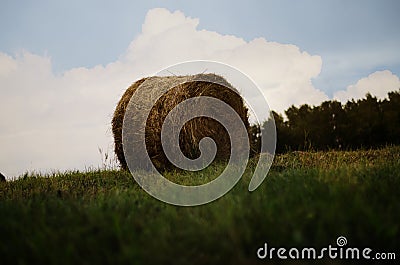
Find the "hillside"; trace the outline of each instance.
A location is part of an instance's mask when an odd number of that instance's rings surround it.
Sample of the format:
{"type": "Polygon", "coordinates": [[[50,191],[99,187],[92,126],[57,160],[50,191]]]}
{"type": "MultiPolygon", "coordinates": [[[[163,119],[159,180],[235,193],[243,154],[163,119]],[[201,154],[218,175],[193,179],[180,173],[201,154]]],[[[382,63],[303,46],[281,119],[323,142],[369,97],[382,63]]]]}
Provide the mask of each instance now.
{"type": "MultiPolygon", "coordinates": [[[[178,207],[165,204],[151,197],[138,186],[128,172],[99,170],[90,172],[76,172],[56,173],[44,176],[30,175],[11,182],[0,182],[0,255],[2,264],[118,264],[122,263],[141,264],[234,264],[252,264],[258,262],[256,251],[266,242],[273,247],[325,247],[330,244],[334,245],[338,236],[346,236],[349,246],[369,247],[375,251],[397,252],[399,248],[400,216],[400,147],[388,147],[379,150],[314,152],[293,152],[277,156],[270,172],[263,184],[253,193],[248,192],[247,188],[251,173],[252,165],[235,188],[219,200],[206,205],[195,207],[178,207]]],[[[209,169],[202,173],[205,178],[220,170],[223,166],[209,169]]],[[[176,179],[196,179],[196,174],[177,175],[176,179]]]]}

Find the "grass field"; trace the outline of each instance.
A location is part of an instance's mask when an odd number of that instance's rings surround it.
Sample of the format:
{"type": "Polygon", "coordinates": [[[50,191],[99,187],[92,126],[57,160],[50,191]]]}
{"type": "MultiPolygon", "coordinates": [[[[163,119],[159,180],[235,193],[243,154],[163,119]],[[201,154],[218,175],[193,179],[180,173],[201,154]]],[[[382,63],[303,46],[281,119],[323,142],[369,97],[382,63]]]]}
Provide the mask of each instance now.
{"type": "MultiPolygon", "coordinates": [[[[336,244],[337,236],[345,236],[352,247],[368,247],[375,251],[396,253],[396,259],[400,258],[399,248],[400,216],[400,147],[388,147],[378,150],[343,152],[294,152],[276,157],[272,168],[267,178],[257,190],[251,193],[247,189],[251,174],[251,165],[235,188],[219,200],[206,205],[194,207],[178,207],[165,204],[151,197],[135,183],[129,172],[100,170],[85,173],[77,172],[58,173],[42,176],[32,174],[14,181],[0,183],[0,264],[118,264],[122,263],[139,264],[259,264],[278,263],[278,260],[259,260],[255,252],[266,242],[273,247],[311,247],[320,248],[336,244]]],[[[210,178],[221,169],[216,165],[202,174],[210,178]]],[[[197,177],[193,174],[175,176],[176,178],[190,180],[197,177]]],[[[340,264],[341,260],[330,260],[329,264],[340,264]]]]}

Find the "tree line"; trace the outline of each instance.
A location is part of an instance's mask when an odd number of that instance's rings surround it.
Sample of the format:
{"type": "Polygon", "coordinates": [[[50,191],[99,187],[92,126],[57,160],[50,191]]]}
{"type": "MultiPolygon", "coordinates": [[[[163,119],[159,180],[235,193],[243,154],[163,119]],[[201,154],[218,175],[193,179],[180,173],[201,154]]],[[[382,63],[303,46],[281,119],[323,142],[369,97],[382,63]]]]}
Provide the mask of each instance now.
{"type": "MultiPolygon", "coordinates": [[[[349,150],[363,148],[375,148],[387,145],[400,145],[400,91],[389,92],[387,99],[380,100],[368,93],[363,99],[349,101],[345,104],[334,100],[330,101],[326,101],[317,106],[312,106],[305,104],[298,107],[292,106],[285,111],[286,118],[282,115],[272,111],[277,132],[277,138],[276,153],[282,153],[287,151],[300,150],[329,150],[327,149],[349,150]]],[[[272,123],[271,118],[260,126],[251,126],[252,150],[259,150],[260,136],[272,123]]]]}

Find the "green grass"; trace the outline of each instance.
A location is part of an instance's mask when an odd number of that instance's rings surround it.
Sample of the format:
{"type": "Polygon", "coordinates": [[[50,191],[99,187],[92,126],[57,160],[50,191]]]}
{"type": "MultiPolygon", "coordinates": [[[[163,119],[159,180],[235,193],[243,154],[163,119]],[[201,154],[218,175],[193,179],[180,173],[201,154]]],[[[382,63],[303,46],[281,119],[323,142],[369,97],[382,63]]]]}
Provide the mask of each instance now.
{"type": "MultiPolygon", "coordinates": [[[[398,258],[400,223],[400,147],[390,147],[379,150],[344,152],[295,152],[277,156],[268,177],[258,189],[250,194],[247,190],[254,162],[250,160],[250,166],[239,183],[224,197],[206,205],[194,207],[178,207],[165,204],[151,197],[138,186],[128,172],[119,171],[67,172],[44,176],[32,175],[13,181],[0,184],[0,264],[7,264],[253,264],[259,262],[255,252],[265,242],[274,247],[324,247],[334,245],[338,236],[345,236],[352,247],[371,247],[374,251],[395,252],[398,258]]],[[[202,173],[204,178],[212,179],[214,173],[222,171],[222,167],[214,166],[202,173]]],[[[181,174],[175,179],[184,180],[190,184],[198,181],[195,174],[181,174]]],[[[260,264],[267,264],[268,260],[263,260],[260,264]]]]}

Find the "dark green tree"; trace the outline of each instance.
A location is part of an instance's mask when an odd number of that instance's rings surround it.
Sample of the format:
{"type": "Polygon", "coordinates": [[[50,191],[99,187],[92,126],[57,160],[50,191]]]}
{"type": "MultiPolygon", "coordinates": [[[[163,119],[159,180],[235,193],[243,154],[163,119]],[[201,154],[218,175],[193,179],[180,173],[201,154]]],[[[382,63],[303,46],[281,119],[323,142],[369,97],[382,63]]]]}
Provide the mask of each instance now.
{"type": "MultiPolygon", "coordinates": [[[[311,150],[372,148],[390,144],[400,144],[400,90],[388,93],[388,98],[382,101],[369,94],[363,99],[349,101],[344,105],[337,101],[326,101],[318,106],[301,105],[300,107],[292,106],[285,111],[286,118],[276,112],[272,112],[275,122],[277,134],[277,139],[276,152],[279,153],[291,150],[311,150]]],[[[272,124],[270,118],[263,125],[261,131],[261,136],[272,124]]],[[[255,130],[255,135],[259,135],[260,130],[255,130]]]]}

